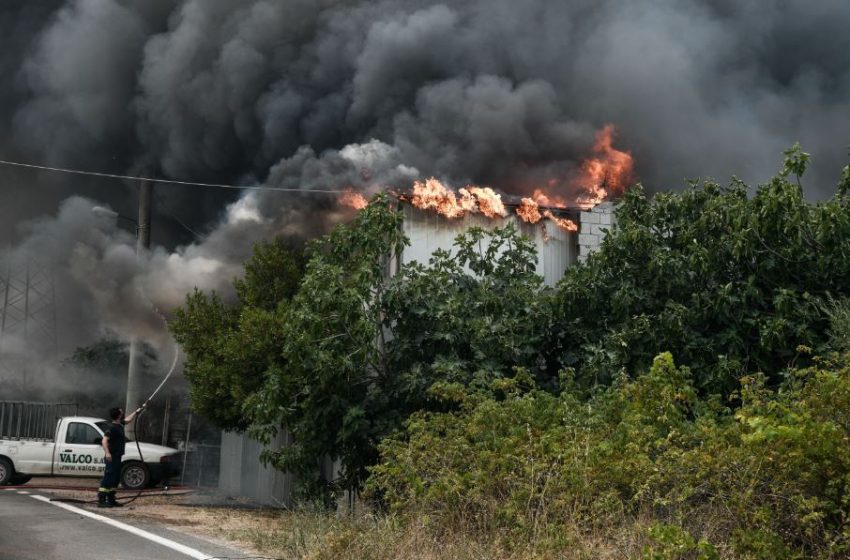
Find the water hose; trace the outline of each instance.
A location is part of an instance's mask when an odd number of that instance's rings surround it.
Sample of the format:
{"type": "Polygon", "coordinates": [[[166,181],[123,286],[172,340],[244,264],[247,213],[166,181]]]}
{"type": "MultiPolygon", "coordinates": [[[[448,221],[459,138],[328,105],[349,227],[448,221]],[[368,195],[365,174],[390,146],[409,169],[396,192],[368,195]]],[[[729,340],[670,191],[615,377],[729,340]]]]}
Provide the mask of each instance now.
{"type": "MultiPolygon", "coordinates": [[[[136,436],[135,441],[140,461],[144,466],[144,460],[140,446],[137,429],[139,419],[145,411],[147,405],[156,395],[166,383],[176,368],[179,356],[179,347],[175,342],[174,353],[174,357],[170,368],[166,375],[162,381],[148,398],[137,411],[133,420],[133,432],[136,436]]],[[[131,503],[140,497],[144,490],[145,485],[142,485],[136,495],[126,500],[125,504],[131,503]]]]}
{"type": "MultiPolygon", "coordinates": [[[[137,435],[137,428],[139,419],[145,411],[147,405],[156,395],[162,388],[176,369],[179,356],[179,346],[175,343],[174,352],[174,357],[170,368],[163,380],[146,400],[141,407],[137,410],[133,419],[133,432],[137,435]]],[[[99,500],[83,500],[68,498],[54,498],[49,501],[76,503],[86,504],[84,503],[95,503],[99,500]]],[[[144,491],[145,487],[143,484],[136,495],[130,498],[121,498],[121,500],[126,500],[125,504],[131,503],[140,497],[144,491]]],[[[138,437],[136,437],[135,441],[140,461],[144,465],[144,459],[142,454],[138,437]]],[[[116,498],[116,501],[120,499],[116,498]]]]}

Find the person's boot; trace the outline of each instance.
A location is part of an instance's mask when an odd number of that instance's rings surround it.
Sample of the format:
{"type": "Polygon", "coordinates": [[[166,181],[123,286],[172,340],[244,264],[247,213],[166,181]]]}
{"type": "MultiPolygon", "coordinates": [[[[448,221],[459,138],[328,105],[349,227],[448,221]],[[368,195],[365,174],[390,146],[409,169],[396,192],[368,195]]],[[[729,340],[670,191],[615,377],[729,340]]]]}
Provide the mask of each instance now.
{"type": "Polygon", "coordinates": [[[107,497],[107,501],[108,507],[123,507],[123,504],[117,502],[116,497],[116,493],[114,490],[108,494],[107,497]]]}
{"type": "Polygon", "coordinates": [[[97,506],[100,508],[112,507],[108,501],[108,497],[107,493],[102,491],[98,491],[97,498],[98,496],[98,501],[97,506]]]}

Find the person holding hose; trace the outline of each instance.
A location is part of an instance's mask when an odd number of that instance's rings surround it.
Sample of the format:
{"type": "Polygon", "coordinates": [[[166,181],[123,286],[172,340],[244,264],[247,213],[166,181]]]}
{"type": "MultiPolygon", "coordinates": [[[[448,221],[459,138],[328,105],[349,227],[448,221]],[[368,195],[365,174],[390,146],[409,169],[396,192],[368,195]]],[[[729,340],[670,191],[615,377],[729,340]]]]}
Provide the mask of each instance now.
{"type": "Polygon", "coordinates": [[[101,442],[104,453],[104,475],[98,491],[98,507],[119,507],[123,506],[116,501],[116,490],[120,480],[121,466],[121,460],[125,450],[126,440],[124,430],[124,425],[132,421],[147,406],[147,401],[125,418],[123,409],[119,407],[110,408],[109,415],[111,422],[109,430],[105,432],[101,442]]]}

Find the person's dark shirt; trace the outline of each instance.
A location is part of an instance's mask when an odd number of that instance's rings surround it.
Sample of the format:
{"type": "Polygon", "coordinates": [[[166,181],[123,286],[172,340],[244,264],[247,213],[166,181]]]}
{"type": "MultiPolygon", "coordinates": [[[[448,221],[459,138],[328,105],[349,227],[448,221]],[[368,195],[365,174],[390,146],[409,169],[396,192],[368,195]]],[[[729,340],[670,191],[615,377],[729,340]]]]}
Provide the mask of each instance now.
{"type": "Polygon", "coordinates": [[[115,460],[124,455],[126,441],[123,424],[111,423],[109,430],[104,434],[108,439],[108,449],[114,460],[115,460]]]}

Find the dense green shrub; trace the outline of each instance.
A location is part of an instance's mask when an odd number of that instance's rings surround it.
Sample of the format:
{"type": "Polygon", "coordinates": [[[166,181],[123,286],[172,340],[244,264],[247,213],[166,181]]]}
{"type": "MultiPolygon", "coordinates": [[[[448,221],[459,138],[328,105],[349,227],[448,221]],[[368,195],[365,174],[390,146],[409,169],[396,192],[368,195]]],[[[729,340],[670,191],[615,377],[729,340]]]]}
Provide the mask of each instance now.
{"type": "MultiPolygon", "coordinates": [[[[577,526],[589,531],[647,517],[670,527],[680,527],[684,537],[675,537],[674,529],[656,530],[656,535],[686,544],[709,559],[713,546],[743,558],[834,557],[848,553],[850,501],[850,368],[846,358],[792,371],[778,390],[765,387],[763,375],[743,378],[737,396],[741,404],[734,412],[713,399],[699,400],[689,368],[676,368],[670,354],[661,354],[647,372],[632,380],[619,376],[610,387],[596,391],[587,401],[568,386],[560,397],[536,390],[507,393],[502,400],[469,394],[461,412],[417,414],[410,419],[405,432],[381,443],[382,462],[373,468],[369,488],[398,514],[425,517],[435,529],[506,535],[507,540],[556,546],[565,526],[577,526]]],[[[666,547],[661,545],[646,554],[660,558],[666,547]]]]}

